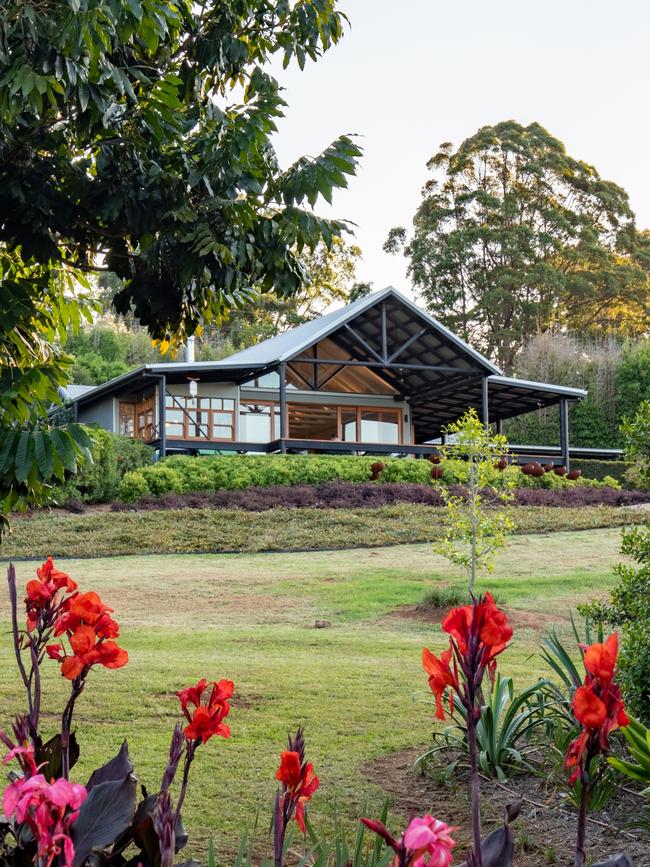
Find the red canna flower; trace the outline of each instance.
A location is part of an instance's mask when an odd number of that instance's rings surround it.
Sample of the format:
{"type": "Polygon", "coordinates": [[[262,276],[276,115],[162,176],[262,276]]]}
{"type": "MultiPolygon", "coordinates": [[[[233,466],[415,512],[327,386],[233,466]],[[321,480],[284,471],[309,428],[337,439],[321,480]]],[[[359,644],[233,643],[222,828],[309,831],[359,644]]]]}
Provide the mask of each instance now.
{"type": "Polygon", "coordinates": [[[52,558],[48,557],[46,561],[36,570],[37,578],[29,581],[26,587],[27,595],[25,599],[27,614],[27,632],[32,632],[37,626],[39,619],[48,613],[52,614],[63,602],[66,594],[74,592],[77,588],[77,584],[67,574],[55,568],[52,558]]]}
{"type": "MultiPolygon", "coordinates": [[[[438,720],[444,721],[445,717],[442,699],[445,691],[449,687],[458,692],[459,688],[458,674],[454,663],[454,673],[449,666],[453,650],[451,646],[441,654],[440,658],[436,657],[427,647],[422,649],[422,665],[424,670],[429,676],[428,680],[430,688],[436,699],[436,716],[438,720]]],[[[450,694],[450,714],[453,714],[453,694],[450,694]]]]}
{"type": "Polygon", "coordinates": [[[565,765],[570,775],[570,782],[573,784],[596,756],[609,751],[609,734],[618,728],[628,725],[629,721],[619,687],[612,681],[615,675],[618,650],[618,636],[615,632],[603,643],[597,643],[584,648],[583,660],[587,671],[583,685],[577,688],[573,701],[573,712],[583,731],[570,745],[566,758],[565,765]]]}
{"type": "Polygon", "coordinates": [[[226,738],[230,737],[231,732],[229,726],[222,722],[231,710],[229,701],[234,691],[234,682],[226,679],[216,682],[209,682],[205,679],[201,679],[196,685],[188,687],[176,693],[180,701],[182,710],[188,722],[184,730],[185,737],[190,741],[199,741],[206,743],[212,736],[216,735],[226,738]],[[210,694],[204,702],[204,697],[210,689],[210,694]]]}
{"type": "Polygon", "coordinates": [[[576,719],[587,729],[598,729],[603,723],[607,715],[607,709],[604,702],[595,694],[593,684],[580,686],[576,691],[573,702],[573,708],[576,719]]]}
{"type": "Polygon", "coordinates": [[[447,614],[442,624],[442,629],[450,635],[455,642],[461,655],[465,655],[472,636],[477,637],[482,657],[482,661],[485,665],[503,651],[512,637],[513,631],[504,612],[497,607],[491,594],[487,592],[484,597],[473,604],[453,609],[447,614]]]}
{"type": "Polygon", "coordinates": [[[584,655],[583,659],[586,670],[593,676],[604,683],[610,682],[613,678],[617,660],[618,650],[618,633],[612,633],[603,644],[597,643],[584,648],[584,655]]]}
{"type": "Polygon", "coordinates": [[[301,763],[300,753],[291,750],[282,752],[280,765],[276,773],[276,779],[283,783],[283,798],[285,803],[290,802],[295,809],[295,818],[302,833],[306,832],[305,819],[305,804],[310,800],[320,784],[319,778],[315,775],[312,763],[301,763]]]}
{"type": "Polygon", "coordinates": [[[97,665],[112,669],[123,667],[128,661],[128,652],[119,647],[113,639],[119,635],[119,624],[109,616],[113,609],[103,603],[98,594],[94,592],[73,595],[61,609],[55,624],[54,632],[56,636],[67,636],[72,653],[68,654],[62,644],[47,644],[46,649],[48,656],[61,664],[61,675],[67,679],[73,680],[88,672],[92,666],[97,665]]]}

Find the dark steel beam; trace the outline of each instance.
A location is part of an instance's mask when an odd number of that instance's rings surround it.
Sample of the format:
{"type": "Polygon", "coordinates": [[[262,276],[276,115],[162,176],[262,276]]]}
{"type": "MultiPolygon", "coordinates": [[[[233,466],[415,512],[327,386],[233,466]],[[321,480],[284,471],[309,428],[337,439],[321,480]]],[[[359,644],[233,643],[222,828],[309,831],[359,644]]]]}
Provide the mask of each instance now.
{"type": "Polygon", "coordinates": [[[356,341],[381,364],[385,363],[385,358],[382,358],[381,354],[377,353],[358,332],[346,323],[344,327],[345,329],[352,337],[356,341]]]}
{"type": "Polygon", "coordinates": [[[483,371],[472,369],[465,370],[448,365],[436,365],[405,363],[397,363],[378,361],[377,362],[362,360],[349,360],[326,358],[321,358],[315,359],[302,356],[297,356],[289,360],[296,362],[314,364],[340,365],[351,366],[365,366],[373,369],[382,368],[389,370],[396,370],[431,371],[447,373],[452,373],[464,376],[472,377],[485,375],[483,371]]]}
{"type": "Polygon", "coordinates": [[[564,398],[560,403],[560,447],[563,463],[567,470],[570,470],[569,434],[568,401],[564,398]]]}
{"type": "Polygon", "coordinates": [[[387,359],[388,363],[392,362],[403,352],[410,346],[427,332],[427,328],[423,328],[415,334],[402,343],[387,359]]]}
{"type": "Polygon", "coordinates": [[[381,324],[382,346],[382,360],[387,361],[388,359],[388,349],[387,326],[387,321],[386,306],[385,302],[382,302],[381,307],[381,324]]]}
{"type": "Polygon", "coordinates": [[[286,392],[286,365],[284,362],[279,365],[279,377],[280,381],[279,392],[280,420],[280,450],[283,455],[286,451],[284,445],[284,441],[287,436],[286,392]]]}
{"type": "Polygon", "coordinates": [[[158,383],[158,410],[159,432],[159,452],[161,457],[165,457],[166,451],[166,378],[164,374],[161,374],[158,383]]]}
{"type": "Polygon", "coordinates": [[[488,380],[488,376],[483,376],[482,381],[481,401],[482,421],[485,427],[489,428],[490,421],[489,418],[489,401],[488,380]]]}

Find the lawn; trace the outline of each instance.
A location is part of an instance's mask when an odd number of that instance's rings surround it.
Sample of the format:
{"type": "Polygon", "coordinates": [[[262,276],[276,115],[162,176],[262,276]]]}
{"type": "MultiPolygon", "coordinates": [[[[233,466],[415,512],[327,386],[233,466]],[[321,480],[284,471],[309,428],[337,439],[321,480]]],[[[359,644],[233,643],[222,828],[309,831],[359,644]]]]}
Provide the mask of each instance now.
{"type": "MultiPolygon", "coordinates": [[[[200,678],[230,677],[236,682],[231,741],[213,740],[199,752],[185,814],[193,855],[203,855],[208,838],[214,837],[221,860],[236,847],[241,829],[253,824],[258,807],[266,824],[275,788],[273,774],[288,731],[304,723],[309,752],[323,783],[310,812],[316,825],[327,820],[335,806],[346,818],[380,810],[382,790],[368,781],[359,767],[391,752],[426,744],[431,732],[431,707],[413,702],[412,694],[426,685],[419,661],[422,646],[442,647],[439,628],[407,614],[429,588],[459,581],[445,561],[432,554],[427,544],[385,548],[285,554],[154,555],[59,561],[85,589],[95,588],[115,607],[131,662],[122,670],[93,672],[89,688],[78,704],[77,726],[83,753],[73,776],[83,781],[94,766],[116,751],[126,735],[140,779],[151,789],[157,786],[165,761],[168,740],[178,709],[174,691],[200,678]],[[329,619],[332,628],[314,629],[315,619],[329,619]]],[[[612,567],[618,559],[619,531],[611,529],[517,536],[500,560],[495,576],[481,586],[492,588],[515,622],[515,640],[501,665],[521,686],[544,672],[536,652],[542,630],[552,622],[565,623],[574,603],[605,591],[612,583],[612,567]]],[[[20,693],[10,650],[7,607],[4,603],[0,681],[0,723],[6,728],[20,705],[20,693]]],[[[49,711],[62,707],[64,683],[48,663],[49,711]]],[[[18,563],[20,585],[32,575],[35,562],[18,563]]],[[[54,716],[44,720],[53,732],[54,716]]]]}

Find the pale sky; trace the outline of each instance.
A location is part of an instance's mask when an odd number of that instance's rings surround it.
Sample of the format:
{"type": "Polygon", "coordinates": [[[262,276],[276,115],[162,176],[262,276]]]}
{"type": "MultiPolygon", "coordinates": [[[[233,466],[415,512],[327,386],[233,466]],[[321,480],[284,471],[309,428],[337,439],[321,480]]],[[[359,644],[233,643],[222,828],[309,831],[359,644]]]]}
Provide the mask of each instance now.
{"type": "Polygon", "coordinates": [[[410,226],[427,173],[425,163],[443,140],[457,144],[484,125],[512,118],[524,124],[537,121],[566,144],[569,155],[593,164],[603,177],[626,188],[640,228],[650,227],[650,116],[648,104],[650,25],[650,2],[644,0],[421,0],[341,0],[351,25],[342,41],[315,64],[273,71],[284,86],[289,106],[274,143],[284,166],[300,155],[318,153],[341,133],[358,133],[364,152],[360,169],[347,190],[336,193],[332,209],[320,205],[319,212],[356,222],[356,240],[365,255],[357,279],[373,282],[375,291],[389,284],[410,293],[404,257],[387,255],[381,250],[389,229],[395,225],[410,226]]]}

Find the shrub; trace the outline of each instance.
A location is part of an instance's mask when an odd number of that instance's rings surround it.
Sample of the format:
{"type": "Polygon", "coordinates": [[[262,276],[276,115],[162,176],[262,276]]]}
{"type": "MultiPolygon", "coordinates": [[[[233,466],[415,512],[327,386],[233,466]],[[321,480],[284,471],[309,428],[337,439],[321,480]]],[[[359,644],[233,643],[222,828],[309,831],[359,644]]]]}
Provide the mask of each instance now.
{"type": "MultiPolygon", "coordinates": [[[[171,467],[180,478],[181,490],[186,493],[204,491],[240,491],[249,488],[307,485],[315,485],[327,482],[426,485],[440,489],[440,482],[432,477],[430,461],[385,457],[380,461],[370,456],[284,455],[231,455],[206,457],[174,456],[161,461],[151,469],[151,475],[164,471],[164,467],[171,467]],[[385,465],[379,474],[372,470],[379,463],[385,465]]],[[[591,487],[604,486],[604,482],[582,477],[575,482],[548,472],[540,478],[528,477],[516,466],[510,466],[503,473],[490,464],[485,467],[485,483],[490,486],[558,490],[580,486],[591,487]]],[[[439,466],[442,472],[441,483],[447,485],[465,485],[468,480],[468,462],[453,457],[444,460],[439,466]]],[[[609,486],[620,487],[619,482],[609,479],[609,486]]]]}
{"type": "Polygon", "coordinates": [[[172,492],[180,492],[182,489],[182,479],[179,473],[171,467],[163,465],[159,466],[153,464],[152,466],[143,468],[139,471],[146,483],[149,491],[152,495],[157,496],[172,492]]]}
{"type": "Polygon", "coordinates": [[[627,474],[630,468],[630,464],[626,461],[620,460],[605,461],[586,459],[571,459],[571,469],[580,469],[584,477],[599,481],[603,481],[607,478],[613,478],[621,485],[625,487],[628,485],[627,478],[627,474]]]}
{"type": "Polygon", "coordinates": [[[141,471],[132,471],[125,473],[120,484],[118,494],[120,500],[125,503],[132,503],[137,501],[142,497],[150,493],[147,482],[141,471]]]}
{"type": "Polygon", "coordinates": [[[125,473],[151,464],[154,452],[151,447],[141,441],[111,433],[98,426],[91,426],[86,428],[93,441],[92,451],[93,462],[86,461],[76,474],[62,485],[55,488],[53,494],[56,502],[64,504],[69,500],[79,500],[85,503],[109,502],[117,496],[121,481],[125,473]]]}

